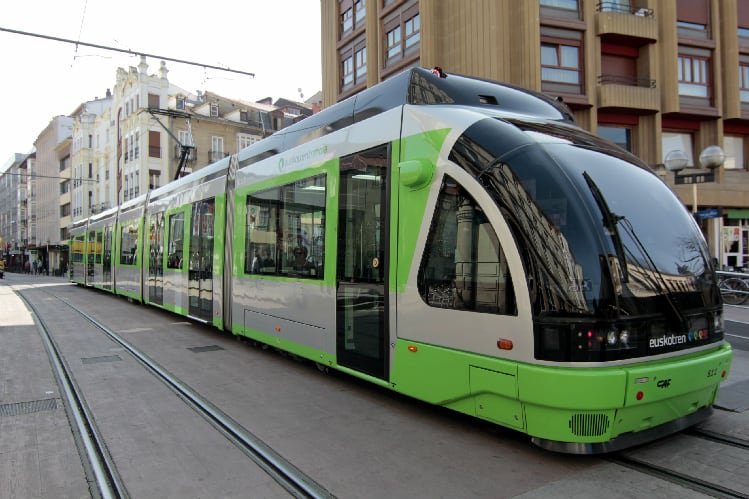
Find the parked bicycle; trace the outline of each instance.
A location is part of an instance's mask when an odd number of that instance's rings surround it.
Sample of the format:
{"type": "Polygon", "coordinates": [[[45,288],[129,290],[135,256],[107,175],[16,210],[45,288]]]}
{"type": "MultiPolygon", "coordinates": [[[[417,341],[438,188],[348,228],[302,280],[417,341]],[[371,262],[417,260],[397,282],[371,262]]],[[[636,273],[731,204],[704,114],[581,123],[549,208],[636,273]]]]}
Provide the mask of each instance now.
{"type": "Polygon", "coordinates": [[[749,300],[749,274],[734,272],[718,271],[718,284],[724,303],[732,305],[740,305],[749,300]]]}

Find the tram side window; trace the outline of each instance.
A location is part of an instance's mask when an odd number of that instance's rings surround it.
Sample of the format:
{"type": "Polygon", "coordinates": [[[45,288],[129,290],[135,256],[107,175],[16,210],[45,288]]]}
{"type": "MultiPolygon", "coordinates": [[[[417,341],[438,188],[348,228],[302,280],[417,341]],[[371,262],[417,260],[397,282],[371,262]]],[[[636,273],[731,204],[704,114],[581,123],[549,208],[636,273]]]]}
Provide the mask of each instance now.
{"type": "Polygon", "coordinates": [[[446,176],[442,185],[418,277],[418,287],[422,299],[431,307],[509,315],[515,315],[517,311],[514,290],[506,259],[496,234],[481,208],[469,194],[453,179],[446,176]]]}
{"type": "Polygon", "coordinates": [[[84,235],[83,234],[77,235],[73,238],[72,246],[72,250],[71,261],[74,263],[82,263],[84,259],[83,252],[84,254],[84,235]]]}
{"type": "Polygon", "coordinates": [[[121,230],[121,249],[120,264],[131,265],[135,265],[137,262],[137,257],[136,253],[138,232],[138,227],[136,223],[130,223],[124,225],[121,230]]]}
{"type": "Polygon", "coordinates": [[[324,244],[326,175],[318,175],[276,188],[251,194],[247,198],[247,209],[244,270],[246,274],[285,275],[319,279],[324,278],[324,244]]]}
{"type": "Polygon", "coordinates": [[[95,241],[95,232],[91,231],[88,235],[87,261],[90,265],[94,263],[94,256],[96,252],[95,241]]]}
{"type": "Polygon", "coordinates": [[[184,226],[184,212],[169,215],[169,234],[168,249],[167,268],[175,269],[179,269],[183,268],[184,226]]]}
{"type": "Polygon", "coordinates": [[[103,233],[100,231],[96,233],[95,259],[95,264],[102,264],[103,244],[103,233]]]}

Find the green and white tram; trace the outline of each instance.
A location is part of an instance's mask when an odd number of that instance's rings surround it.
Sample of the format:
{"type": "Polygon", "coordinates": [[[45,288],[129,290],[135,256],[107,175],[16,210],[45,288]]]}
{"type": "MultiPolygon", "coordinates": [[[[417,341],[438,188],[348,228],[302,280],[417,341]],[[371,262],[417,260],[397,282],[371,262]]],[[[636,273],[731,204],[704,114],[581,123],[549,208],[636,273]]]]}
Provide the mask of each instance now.
{"type": "MultiPolygon", "coordinates": [[[[568,109],[549,97],[506,85],[414,68],[279,132],[218,163],[161,188],[113,214],[117,252],[124,258],[126,244],[138,257],[115,266],[113,291],[189,316],[405,394],[527,433],[538,446],[562,452],[593,453],[612,451],[666,435],[705,419],[730,368],[731,348],[724,340],[721,300],[703,237],[684,206],[660,179],[631,154],[576,127],[568,109]]],[[[71,249],[91,231],[86,223],[71,227],[71,249]]],[[[83,283],[74,259],[72,281],[83,283]]]]}

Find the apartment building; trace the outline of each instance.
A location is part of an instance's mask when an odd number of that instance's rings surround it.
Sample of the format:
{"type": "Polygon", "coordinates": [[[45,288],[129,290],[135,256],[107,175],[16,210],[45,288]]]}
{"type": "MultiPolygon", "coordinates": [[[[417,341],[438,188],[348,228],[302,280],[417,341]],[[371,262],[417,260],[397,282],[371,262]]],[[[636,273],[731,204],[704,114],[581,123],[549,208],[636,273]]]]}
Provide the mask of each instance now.
{"type": "Polygon", "coordinates": [[[10,269],[14,260],[25,233],[18,222],[21,218],[22,208],[22,185],[25,185],[25,176],[22,175],[20,167],[25,161],[27,156],[16,152],[0,169],[0,258],[4,259],[10,269]]]}
{"type": "Polygon", "coordinates": [[[711,253],[724,265],[738,268],[749,267],[749,8],[749,0],[471,0],[323,0],[322,9],[323,106],[330,106],[411,66],[440,67],[448,73],[459,73],[511,83],[559,97],[570,107],[580,125],[621,145],[650,164],[694,213],[707,238],[711,253]],[[727,155],[722,165],[714,169],[702,167],[699,157],[711,145],[721,146],[727,155]],[[663,166],[673,150],[687,167],[676,174],[663,166]]]}
{"type": "MultiPolygon", "coordinates": [[[[142,56],[139,65],[128,69],[118,68],[114,87],[105,97],[84,103],[71,115],[75,120],[72,143],[70,198],[70,217],[74,222],[139,196],[168,182],[228,156],[295,121],[303,112],[286,111],[275,106],[230,99],[208,91],[189,92],[170,82],[165,62],[161,61],[157,74],[149,74],[146,58],[142,56]]],[[[61,184],[61,211],[67,213],[65,180],[61,184]]],[[[297,104],[305,111],[309,111],[305,105],[297,104]]]]}
{"type": "Polygon", "coordinates": [[[27,247],[31,252],[31,260],[37,260],[39,265],[48,270],[58,269],[64,260],[68,241],[62,239],[60,231],[60,172],[70,155],[70,138],[72,134],[73,118],[63,115],[54,117],[34,142],[36,157],[32,169],[28,170],[33,208],[29,213],[32,227],[35,226],[35,247],[30,242],[27,247]]]}

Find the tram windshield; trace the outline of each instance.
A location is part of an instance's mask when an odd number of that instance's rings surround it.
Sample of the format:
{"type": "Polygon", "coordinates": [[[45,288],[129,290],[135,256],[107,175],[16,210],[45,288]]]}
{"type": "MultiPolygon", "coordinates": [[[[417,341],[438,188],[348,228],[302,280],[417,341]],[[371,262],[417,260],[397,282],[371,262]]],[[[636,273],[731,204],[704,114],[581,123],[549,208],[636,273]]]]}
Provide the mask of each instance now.
{"type": "Polygon", "coordinates": [[[526,267],[535,313],[579,313],[611,316],[650,313],[667,306],[674,309],[676,295],[682,308],[705,306],[715,300],[706,245],[698,227],[682,204],[664,183],[634,156],[590,134],[568,126],[531,123],[510,123],[488,118],[471,127],[455,145],[450,157],[475,175],[496,201],[514,234],[526,267]]]}

